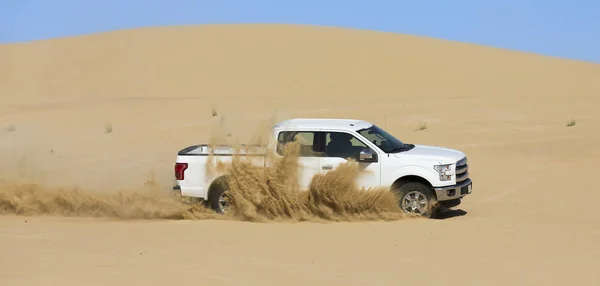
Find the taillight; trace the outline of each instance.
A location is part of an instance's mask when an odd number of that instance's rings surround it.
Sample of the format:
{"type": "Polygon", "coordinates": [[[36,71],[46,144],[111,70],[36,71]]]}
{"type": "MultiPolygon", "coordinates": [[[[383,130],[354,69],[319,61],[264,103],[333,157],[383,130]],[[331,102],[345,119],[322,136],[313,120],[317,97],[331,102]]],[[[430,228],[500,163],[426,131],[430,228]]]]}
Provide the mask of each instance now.
{"type": "Polygon", "coordinates": [[[186,163],[176,163],[174,168],[175,174],[175,178],[178,180],[184,180],[185,176],[184,175],[185,171],[188,167],[188,164],[186,163]]]}

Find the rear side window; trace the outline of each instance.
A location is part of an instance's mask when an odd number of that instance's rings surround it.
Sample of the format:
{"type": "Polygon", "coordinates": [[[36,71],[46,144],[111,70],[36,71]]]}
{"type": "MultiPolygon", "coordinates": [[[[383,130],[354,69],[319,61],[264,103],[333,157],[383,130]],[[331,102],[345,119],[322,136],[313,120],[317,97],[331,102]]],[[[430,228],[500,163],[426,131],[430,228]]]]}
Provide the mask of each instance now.
{"type": "Polygon", "coordinates": [[[302,157],[321,157],[323,152],[319,152],[319,132],[303,131],[283,131],[279,133],[278,137],[277,152],[279,155],[283,155],[283,151],[282,147],[291,142],[298,141],[300,145],[301,150],[299,156],[302,157]]]}

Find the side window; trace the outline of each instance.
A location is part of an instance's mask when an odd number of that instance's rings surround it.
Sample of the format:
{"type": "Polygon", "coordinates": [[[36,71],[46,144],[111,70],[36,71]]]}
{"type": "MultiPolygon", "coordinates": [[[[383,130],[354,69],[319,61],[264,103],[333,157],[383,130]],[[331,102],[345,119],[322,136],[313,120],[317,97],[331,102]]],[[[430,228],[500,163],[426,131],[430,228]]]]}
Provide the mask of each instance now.
{"type": "Polygon", "coordinates": [[[366,130],[362,130],[362,131],[358,132],[367,139],[379,146],[381,146],[380,145],[384,138],[381,137],[374,133],[369,134],[366,130]]]}
{"type": "Polygon", "coordinates": [[[350,158],[358,161],[359,155],[361,150],[369,147],[363,143],[351,134],[340,132],[327,132],[325,139],[325,152],[327,157],[340,157],[345,159],[350,158]]]}
{"type": "Polygon", "coordinates": [[[315,136],[315,132],[303,131],[283,131],[279,133],[278,137],[277,152],[279,155],[283,155],[283,151],[282,147],[291,142],[298,141],[300,145],[300,157],[320,157],[321,153],[318,150],[318,143],[317,136],[315,136]]]}
{"type": "Polygon", "coordinates": [[[387,145],[387,143],[386,138],[377,133],[369,133],[370,129],[366,129],[358,132],[368,140],[379,147],[381,149],[385,150],[387,145]]]}

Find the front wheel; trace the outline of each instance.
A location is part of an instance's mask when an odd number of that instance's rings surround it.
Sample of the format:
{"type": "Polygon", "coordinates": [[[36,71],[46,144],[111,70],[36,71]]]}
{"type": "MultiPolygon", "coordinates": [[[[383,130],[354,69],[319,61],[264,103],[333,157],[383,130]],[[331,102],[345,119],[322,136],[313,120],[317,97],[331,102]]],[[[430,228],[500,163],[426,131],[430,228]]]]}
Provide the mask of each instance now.
{"type": "Polygon", "coordinates": [[[420,216],[428,218],[432,217],[436,209],[435,206],[436,200],[432,191],[428,186],[417,182],[410,182],[394,190],[399,197],[399,205],[403,212],[409,214],[416,214],[420,216]]]}

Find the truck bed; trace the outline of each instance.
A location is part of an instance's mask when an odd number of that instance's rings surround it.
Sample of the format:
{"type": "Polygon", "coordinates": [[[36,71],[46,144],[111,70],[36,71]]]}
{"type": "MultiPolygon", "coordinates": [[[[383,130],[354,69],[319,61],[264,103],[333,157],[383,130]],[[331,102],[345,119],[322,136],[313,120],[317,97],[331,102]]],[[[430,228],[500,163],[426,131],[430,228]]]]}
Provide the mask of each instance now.
{"type": "Polygon", "coordinates": [[[181,149],[178,153],[175,165],[176,184],[173,189],[180,192],[182,196],[186,196],[206,199],[208,189],[213,181],[224,174],[217,172],[210,174],[208,173],[207,165],[212,154],[213,162],[218,161],[226,164],[231,162],[234,156],[250,156],[252,163],[258,166],[264,166],[267,146],[257,145],[241,145],[237,146],[225,145],[220,145],[212,147],[208,144],[198,144],[181,149]],[[183,178],[177,178],[178,171],[183,173],[183,178]],[[193,175],[195,174],[204,174],[202,175],[193,175]]]}
{"type": "Polygon", "coordinates": [[[247,155],[265,155],[266,153],[267,147],[263,145],[248,145],[242,144],[237,147],[230,145],[217,145],[213,148],[208,144],[200,144],[196,145],[192,145],[182,149],[178,152],[178,156],[209,156],[211,153],[215,156],[247,155]]]}

